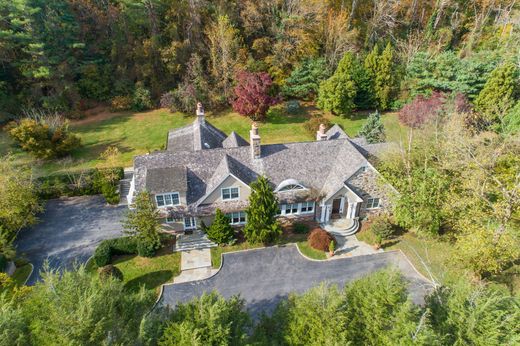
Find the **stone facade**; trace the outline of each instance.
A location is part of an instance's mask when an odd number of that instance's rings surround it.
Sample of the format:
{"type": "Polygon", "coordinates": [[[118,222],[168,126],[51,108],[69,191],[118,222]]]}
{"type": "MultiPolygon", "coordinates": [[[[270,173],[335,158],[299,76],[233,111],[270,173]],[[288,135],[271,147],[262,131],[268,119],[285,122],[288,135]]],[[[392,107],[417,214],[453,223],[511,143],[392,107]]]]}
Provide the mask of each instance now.
{"type": "Polygon", "coordinates": [[[363,199],[358,216],[364,218],[371,214],[377,214],[391,210],[390,209],[390,196],[393,192],[390,186],[382,182],[378,173],[370,167],[366,167],[363,171],[359,171],[352,176],[347,182],[354,192],[360,196],[363,199]],[[380,198],[380,208],[374,209],[367,209],[367,202],[368,198],[380,198]]]}

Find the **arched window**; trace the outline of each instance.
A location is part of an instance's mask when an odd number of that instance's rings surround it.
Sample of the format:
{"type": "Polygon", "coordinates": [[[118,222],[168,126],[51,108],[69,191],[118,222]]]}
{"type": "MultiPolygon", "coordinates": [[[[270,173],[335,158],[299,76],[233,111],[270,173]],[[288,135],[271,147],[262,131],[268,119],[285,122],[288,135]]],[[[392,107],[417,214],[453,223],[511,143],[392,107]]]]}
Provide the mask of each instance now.
{"type": "Polygon", "coordinates": [[[280,183],[276,189],[275,192],[280,192],[289,191],[300,190],[307,189],[303,185],[294,179],[287,179],[280,183]]]}

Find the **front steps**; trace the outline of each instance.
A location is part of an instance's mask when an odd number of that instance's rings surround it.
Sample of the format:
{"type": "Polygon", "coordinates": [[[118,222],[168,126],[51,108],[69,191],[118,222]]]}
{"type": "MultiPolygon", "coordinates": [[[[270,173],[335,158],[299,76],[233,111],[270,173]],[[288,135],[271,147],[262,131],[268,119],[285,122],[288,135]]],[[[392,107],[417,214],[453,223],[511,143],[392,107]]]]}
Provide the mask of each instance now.
{"type": "Polygon", "coordinates": [[[192,234],[182,234],[177,236],[176,244],[174,245],[173,252],[183,251],[187,251],[205,249],[218,246],[216,244],[209,240],[205,234],[200,230],[194,230],[192,234]]]}
{"type": "Polygon", "coordinates": [[[130,191],[131,181],[132,181],[134,172],[133,173],[133,168],[125,168],[124,172],[124,176],[122,180],[120,180],[119,190],[120,196],[120,200],[119,205],[126,205],[128,204],[127,197],[130,191]]]}
{"type": "Polygon", "coordinates": [[[353,235],[358,231],[359,227],[359,219],[341,219],[333,222],[331,224],[323,225],[323,227],[325,230],[333,235],[338,236],[345,237],[353,235]]]}

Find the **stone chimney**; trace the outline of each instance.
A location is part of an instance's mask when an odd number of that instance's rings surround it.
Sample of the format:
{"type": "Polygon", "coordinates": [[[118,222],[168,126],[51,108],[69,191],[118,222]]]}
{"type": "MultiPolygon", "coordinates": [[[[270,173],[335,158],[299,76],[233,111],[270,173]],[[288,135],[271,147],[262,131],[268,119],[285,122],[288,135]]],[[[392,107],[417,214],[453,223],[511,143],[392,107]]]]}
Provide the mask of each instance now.
{"type": "Polygon", "coordinates": [[[204,123],[205,121],[204,110],[203,106],[201,102],[198,102],[196,111],[197,119],[200,123],[204,123]]]}
{"type": "Polygon", "coordinates": [[[317,138],[316,136],[317,141],[321,141],[329,139],[328,138],[325,132],[326,126],[324,124],[320,124],[319,129],[317,132],[317,138]]]}
{"type": "Polygon", "coordinates": [[[251,154],[253,159],[257,159],[261,158],[261,145],[260,138],[258,130],[258,126],[256,122],[253,122],[252,127],[250,131],[250,140],[251,154]]]}

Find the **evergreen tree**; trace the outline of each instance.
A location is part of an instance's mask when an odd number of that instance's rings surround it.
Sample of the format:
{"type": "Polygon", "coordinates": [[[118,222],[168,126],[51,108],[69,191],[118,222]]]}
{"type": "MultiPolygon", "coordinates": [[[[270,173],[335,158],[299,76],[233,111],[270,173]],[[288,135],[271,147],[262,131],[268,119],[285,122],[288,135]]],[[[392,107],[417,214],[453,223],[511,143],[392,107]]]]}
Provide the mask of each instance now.
{"type": "Polygon", "coordinates": [[[215,293],[204,294],[199,298],[185,304],[178,305],[173,313],[161,339],[158,345],[191,345],[195,346],[218,345],[240,345],[245,344],[246,334],[247,329],[250,325],[250,319],[244,307],[244,301],[236,296],[226,300],[215,293]]]}
{"type": "Polygon", "coordinates": [[[316,59],[307,59],[300,65],[292,71],[291,75],[287,78],[286,83],[283,88],[283,94],[288,97],[293,97],[301,99],[312,99],[318,93],[320,82],[330,76],[328,66],[324,58],[320,58],[316,59]]]}
{"type": "Polygon", "coordinates": [[[244,230],[244,234],[247,240],[253,243],[262,242],[262,243],[273,242],[283,233],[280,224],[276,219],[276,215],[279,208],[277,198],[274,193],[267,178],[261,175],[257,180],[251,184],[251,193],[249,197],[249,206],[246,211],[248,220],[244,230]]]}
{"type": "Polygon", "coordinates": [[[334,74],[328,79],[322,82],[320,85],[317,102],[318,107],[327,111],[330,111],[337,115],[346,116],[350,115],[355,106],[354,99],[357,92],[354,76],[357,68],[355,58],[352,53],[346,53],[340,61],[334,74]]]}
{"type": "Polygon", "coordinates": [[[151,257],[161,245],[160,233],[159,213],[154,204],[149,193],[145,191],[141,191],[136,197],[133,207],[134,209],[129,211],[124,222],[124,226],[126,233],[136,238],[138,243],[138,251],[141,256],[151,257]]]}
{"type": "Polygon", "coordinates": [[[378,108],[385,110],[389,108],[393,91],[395,87],[395,65],[393,59],[393,49],[389,42],[383,51],[379,55],[379,49],[376,44],[373,49],[366,57],[364,63],[366,74],[370,80],[373,90],[374,95],[378,108]]]}
{"type": "Polygon", "coordinates": [[[368,143],[373,143],[384,142],[385,138],[385,130],[384,125],[381,120],[381,116],[377,110],[375,113],[371,113],[357,135],[361,137],[365,137],[368,143]]]}
{"type": "Polygon", "coordinates": [[[219,208],[216,211],[215,217],[212,223],[209,227],[206,227],[205,231],[209,239],[219,244],[225,244],[230,242],[234,237],[234,230],[230,224],[230,220],[219,208]]]}
{"type": "Polygon", "coordinates": [[[513,105],[515,97],[518,92],[518,70],[514,63],[509,62],[501,65],[494,69],[475,101],[475,107],[476,111],[481,113],[488,125],[493,123],[504,116],[513,105]]]}

